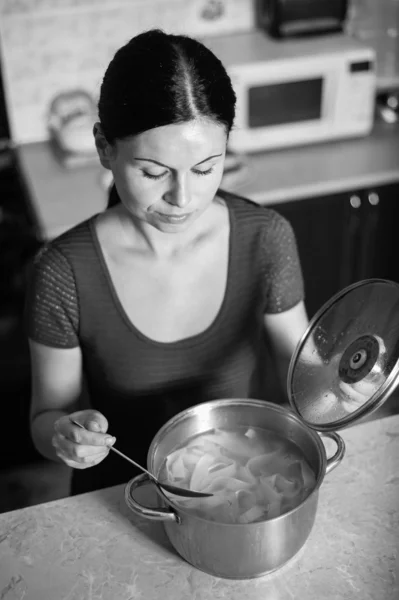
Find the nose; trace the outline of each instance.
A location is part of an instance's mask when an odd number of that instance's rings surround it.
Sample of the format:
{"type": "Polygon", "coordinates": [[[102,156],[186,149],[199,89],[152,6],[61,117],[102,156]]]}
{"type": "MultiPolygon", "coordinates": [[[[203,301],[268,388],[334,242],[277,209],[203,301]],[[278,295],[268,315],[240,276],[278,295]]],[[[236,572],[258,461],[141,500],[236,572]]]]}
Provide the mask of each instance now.
{"type": "Polygon", "coordinates": [[[168,203],[180,208],[184,208],[189,204],[191,200],[191,196],[187,177],[176,177],[172,182],[170,187],[165,195],[165,199],[168,203]]]}

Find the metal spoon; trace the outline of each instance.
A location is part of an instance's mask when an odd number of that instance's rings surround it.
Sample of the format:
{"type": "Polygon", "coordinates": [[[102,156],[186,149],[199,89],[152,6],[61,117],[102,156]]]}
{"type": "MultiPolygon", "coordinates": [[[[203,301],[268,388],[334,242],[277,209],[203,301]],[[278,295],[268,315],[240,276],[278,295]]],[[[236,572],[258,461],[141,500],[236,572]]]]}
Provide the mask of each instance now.
{"type": "MultiPolygon", "coordinates": [[[[148,475],[154,484],[175,495],[185,497],[190,497],[194,498],[207,497],[213,496],[213,494],[200,492],[195,491],[182,488],[169,484],[160,482],[156,477],[145,468],[111,445],[109,448],[111,450],[138,468],[148,475]]],[[[75,420],[70,417],[70,421],[77,426],[85,430],[87,430],[84,426],[75,420]]]]}

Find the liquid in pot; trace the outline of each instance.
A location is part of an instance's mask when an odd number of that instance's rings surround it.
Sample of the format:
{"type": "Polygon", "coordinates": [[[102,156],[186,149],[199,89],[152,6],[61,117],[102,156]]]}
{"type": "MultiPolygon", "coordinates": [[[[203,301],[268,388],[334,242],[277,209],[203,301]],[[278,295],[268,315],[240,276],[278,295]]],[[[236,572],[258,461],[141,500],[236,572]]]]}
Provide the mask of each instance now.
{"type": "Polygon", "coordinates": [[[288,439],[266,429],[254,427],[238,427],[230,430],[216,429],[194,436],[173,450],[165,459],[158,474],[160,480],[188,489],[212,493],[213,497],[189,499],[168,495],[177,505],[205,519],[223,523],[245,524],[273,518],[285,513],[299,505],[310,493],[316,485],[316,477],[298,446],[288,439]]]}

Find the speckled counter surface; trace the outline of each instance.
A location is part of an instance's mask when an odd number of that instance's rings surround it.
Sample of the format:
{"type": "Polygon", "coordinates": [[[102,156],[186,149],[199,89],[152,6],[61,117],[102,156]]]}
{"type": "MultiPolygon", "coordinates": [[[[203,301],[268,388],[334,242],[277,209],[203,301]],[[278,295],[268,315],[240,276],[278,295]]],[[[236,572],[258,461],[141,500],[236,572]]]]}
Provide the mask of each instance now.
{"type": "Polygon", "coordinates": [[[199,571],[183,561],[170,546],[161,524],[137,518],[129,512],[123,501],[123,487],[113,488],[7,513],[0,515],[0,600],[215,600],[219,599],[238,600],[344,600],[349,599],[372,600],[398,600],[399,594],[399,415],[359,425],[343,431],[347,452],[341,465],[326,477],[320,490],[319,504],[315,525],[305,545],[294,559],[276,573],[252,580],[238,581],[219,579],[199,571]]]}

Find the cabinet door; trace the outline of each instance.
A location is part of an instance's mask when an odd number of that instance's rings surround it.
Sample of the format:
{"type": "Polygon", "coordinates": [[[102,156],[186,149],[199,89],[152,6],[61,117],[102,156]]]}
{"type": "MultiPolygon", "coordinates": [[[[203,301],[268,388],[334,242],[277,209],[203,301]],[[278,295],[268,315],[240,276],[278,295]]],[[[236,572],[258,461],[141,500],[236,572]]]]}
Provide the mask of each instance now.
{"type": "Polygon", "coordinates": [[[305,282],[306,306],[310,318],[320,307],[336,293],[351,283],[355,280],[354,267],[361,230],[361,199],[354,193],[352,194],[340,194],[309,199],[302,199],[273,205],[273,208],[289,220],[295,232],[305,282]]]}
{"type": "Polygon", "coordinates": [[[399,183],[366,190],[362,193],[363,214],[360,258],[356,272],[357,279],[375,278],[382,278],[389,279],[399,282],[399,183]]]}

